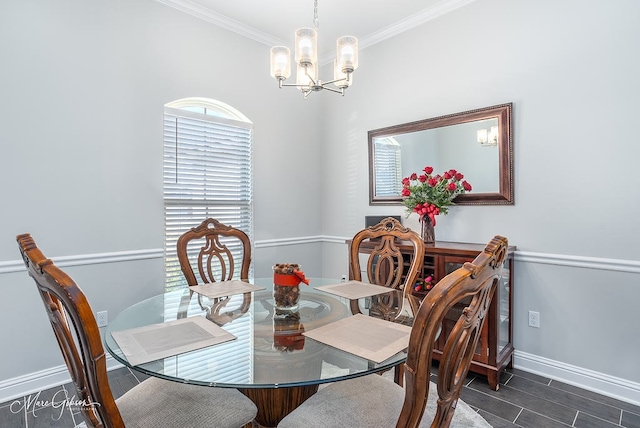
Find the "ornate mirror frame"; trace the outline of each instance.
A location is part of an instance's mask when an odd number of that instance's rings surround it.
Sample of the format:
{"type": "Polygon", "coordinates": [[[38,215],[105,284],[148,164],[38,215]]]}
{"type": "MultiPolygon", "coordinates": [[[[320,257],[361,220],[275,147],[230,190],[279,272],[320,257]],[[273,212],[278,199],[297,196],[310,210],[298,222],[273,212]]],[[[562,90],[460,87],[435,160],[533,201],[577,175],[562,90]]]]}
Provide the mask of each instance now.
{"type": "MultiPolygon", "coordinates": [[[[392,137],[399,134],[403,134],[478,121],[497,119],[498,125],[498,172],[499,189],[495,192],[483,193],[472,192],[460,195],[453,201],[458,205],[514,205],[514,199],[512,109],[512,103],[499,105],[397,125],[368,131],[370,205],[398,205],[402,203],[402,196],[379,196],[375,195],[374,158],[374,138],[392,137]]],[[[425,165],[429,165],[426,160],[425,165]]]]}

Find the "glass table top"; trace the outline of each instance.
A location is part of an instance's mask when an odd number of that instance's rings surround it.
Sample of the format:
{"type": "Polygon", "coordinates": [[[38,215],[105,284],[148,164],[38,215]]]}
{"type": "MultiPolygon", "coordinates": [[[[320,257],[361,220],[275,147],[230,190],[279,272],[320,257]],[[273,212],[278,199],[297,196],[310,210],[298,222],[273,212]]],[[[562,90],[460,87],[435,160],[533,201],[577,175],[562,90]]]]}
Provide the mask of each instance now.
{"type": "Polygon", "coordinates": [[[379,363],[363,358],[307,337],[304,332],[353,315],[352,308],[364,314],[411,326],[413,319],[413,309],[418,306],[413,296],[403,296],[402,291],[392,290],[383,294],[362,298],[352,302],[348,299],[316,289],[317,286],[340,283],[335,279],[311,278],[309,287],[300,283],[300,300],[297,312],[279,315],[274,306],[272,277],[248,281],[265,289],[258,291],[213,299],[191,291],[187,288],[152,297],[125,309],[112,320],[105,331],[105,346],[113,357],[124,365],[153,376],[200,385],[241,388],[272,388],[311,385],[336,381],[384,370],[403,362],[406,358],[406,349],[379,363]],[[192,316],[201,316],[235,336],[234,340],[134,366],[129,363],[111,333],[154,324],[169,322],[192,316]]]}

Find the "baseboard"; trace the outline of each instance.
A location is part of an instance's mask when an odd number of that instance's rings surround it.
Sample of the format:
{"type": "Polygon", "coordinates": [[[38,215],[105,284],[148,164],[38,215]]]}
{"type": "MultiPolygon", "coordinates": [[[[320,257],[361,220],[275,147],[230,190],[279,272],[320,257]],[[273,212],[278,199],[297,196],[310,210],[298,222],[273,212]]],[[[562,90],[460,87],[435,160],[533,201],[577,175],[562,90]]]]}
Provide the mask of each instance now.
{"type": "MultiPolygon", "coordinates": [[[[71,379],[66,365],[62,365],[13,378],[0,382],[0,403],[8,402],[22,397],[31,394],[71,382],[71,379]]],[[[107,356],[106,362],[108,371],[118,368],[123,367],[123,365],[110,356],[107,356]]]]}
{"type": "MultiPolygon", "coordinates": [[[[514,354],[514,368],[536,374],[610,397],[635,405],[640,406],[640,383],[630,381],[531,354],[516,350],[514,354]]],[[[70,382],[70,378],[66,366],[62,365],[0,382],[0,404],[31,394],[70,382]]],[[[123,366],[117,361],[108,355],[107,360],[107,369],[112,370],[123,366]]]]}
{"type": "Polygon", "coordinates": [[[638,406],[640,406],[640,383],[635,382],[597,372],[524,352],[515,350],[514,355],[514,367],[524,371],[536,374],[610,397],[638,406]]]}

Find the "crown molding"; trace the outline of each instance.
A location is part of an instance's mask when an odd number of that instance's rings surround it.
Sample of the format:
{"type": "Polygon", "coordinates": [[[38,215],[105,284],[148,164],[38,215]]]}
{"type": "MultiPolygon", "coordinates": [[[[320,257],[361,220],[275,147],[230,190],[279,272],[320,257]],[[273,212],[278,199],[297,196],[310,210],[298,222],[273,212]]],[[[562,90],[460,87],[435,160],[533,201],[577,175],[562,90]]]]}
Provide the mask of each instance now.
{"type": "MultiPolygon", "coordinates": [[[[207,8],[201,6],[189,0],[156,0],[156,1],[241,35],[269,46],[281,45],[288,46],[287,42],[207,8]]],[[[436,4],[380,30],[360,38],[358,43],[360,48],[365,48],[381,42],[466,5],[477,0],[442,0],[436,4]]],[[[320,63],[324,65],[333,62],[333,55],[320,58],[320,63]]]]}
{"type": "Polygon", "coordinates": [[[359,39],[359,47],[364,48],[378,43],[402,33],[455,10],[477,0],[443,0],[428,8],[422,10],[387,27],[363,37],[359,39]]]}
{"type": "Polygon", "coordinates": [[[268,46],[281,45],[288,44],[280,39],[216,12],[210,9],[201,6],[189,0],[155,0],[158,2],[166,5],[203,20],[214,24],[233,32],[264,44],[268,46]]]}

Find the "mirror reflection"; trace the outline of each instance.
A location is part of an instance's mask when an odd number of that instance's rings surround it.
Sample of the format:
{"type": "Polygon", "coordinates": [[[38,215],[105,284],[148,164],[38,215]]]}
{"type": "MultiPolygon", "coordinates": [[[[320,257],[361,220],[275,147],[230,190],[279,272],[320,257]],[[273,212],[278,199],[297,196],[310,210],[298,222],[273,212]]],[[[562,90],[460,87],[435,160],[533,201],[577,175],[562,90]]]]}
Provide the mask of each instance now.
{"type": "Polygon", "coordinates": [[[511,103],[467,112],[369,131],[370,200],[370,204],[401,204],[402,178],[419,171],[428,165],[439,171],[454,169],[464,172],[465,178],[473,187],[473,191],[456,197],[455,203],[460,205],[469,204],[513,204],[511,114],[511,103]]]}

